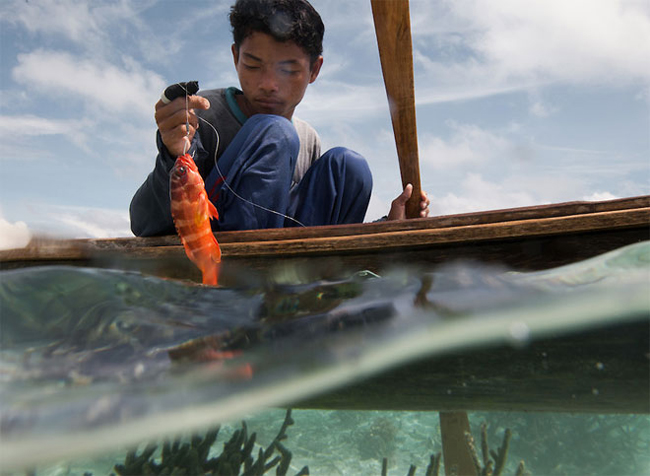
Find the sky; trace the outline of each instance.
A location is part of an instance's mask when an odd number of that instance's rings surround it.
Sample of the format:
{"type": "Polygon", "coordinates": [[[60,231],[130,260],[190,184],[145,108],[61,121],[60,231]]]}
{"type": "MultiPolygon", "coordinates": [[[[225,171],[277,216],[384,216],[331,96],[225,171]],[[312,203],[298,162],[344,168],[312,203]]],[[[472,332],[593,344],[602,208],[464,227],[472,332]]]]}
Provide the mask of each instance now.
{"type": "MultiPolygon", "coordinates": [[[[577,200],[599,200],[650,194],[650,0],[410,0],[421,186],[429,195],[431,216],[577,200]]],[[[153,167],[156,156],[154,106],[165,86],[179,81],[198,80],[202,89],[238,85],[230,50],[232,39],[227,16],[232,0],[115,0],[3,0],[0,4],[0,248],[22,246],[33,236],[72,238],[104,238],[131,235],[128,214],[130,199],[153,167]]],[[[391,202],[402,189],[369,0],[312,0],[325,23],[324,64],[318,80],[310,86],[295,115],[311,123],[320,134],[324,150],[338,145],[352,148],[367,158],[375,182],[366,222],[387,214],[391,202]]]]}

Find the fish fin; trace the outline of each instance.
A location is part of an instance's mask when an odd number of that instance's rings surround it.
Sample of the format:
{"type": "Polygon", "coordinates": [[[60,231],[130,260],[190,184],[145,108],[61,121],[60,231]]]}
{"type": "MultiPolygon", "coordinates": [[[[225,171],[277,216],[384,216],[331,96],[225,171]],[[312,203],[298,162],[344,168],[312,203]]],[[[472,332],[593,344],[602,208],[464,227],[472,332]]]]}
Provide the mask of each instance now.
{"type": "Polygon", "coordinates": [[[218,220],[219,216],[218,212],[216,208],[212,202],[208,200],[208,209],[209,215],[210,217],[218,220]]]}
{"type": "Polygon", "coordinates": [[[192,262],[193,262],[197,261],[192,251],[190,246],[187,243],[183,236],[180,236],[181,240],[181,244],[182,243],[187,256],[192,262]]]}
{"type": "Polygon", "coordinates": [[[216,238],[212,232],[212,237],[214,241],[214,248],[212,248],[211,257],[212,261],[215,263],[220,263],[221,261],[221,250],[218,242],[216,238]]]}

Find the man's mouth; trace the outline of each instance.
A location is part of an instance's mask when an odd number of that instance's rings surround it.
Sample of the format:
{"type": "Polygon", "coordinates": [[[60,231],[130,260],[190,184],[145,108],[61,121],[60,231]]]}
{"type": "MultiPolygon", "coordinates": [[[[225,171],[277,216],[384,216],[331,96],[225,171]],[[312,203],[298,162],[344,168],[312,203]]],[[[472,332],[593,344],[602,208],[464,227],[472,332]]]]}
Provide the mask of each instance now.
{"type": "Polygon", "coordinates": [[[255,101],[260,107],[267,109],[274,109],[278,107],[281,104],[280,101],[275,100],[271,99],[260,98],[255,101]]]}

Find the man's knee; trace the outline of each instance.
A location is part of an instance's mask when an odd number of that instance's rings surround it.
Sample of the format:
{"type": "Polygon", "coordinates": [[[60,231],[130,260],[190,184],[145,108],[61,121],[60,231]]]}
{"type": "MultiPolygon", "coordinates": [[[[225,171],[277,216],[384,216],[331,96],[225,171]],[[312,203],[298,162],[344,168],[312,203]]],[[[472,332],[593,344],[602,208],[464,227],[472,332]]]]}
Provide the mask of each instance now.
{"type": "Polygon", "coordinates": [[[291,122],[282,116],[262,114],[257,114],[250,117],[244,125],[243,129],[247,129],[248,134],[256,136],[260,136],[273,139],[272,143],[287,145],[296,150],[296,155],[299,148],[299,138],[295,128],[291,122]]]}
{"type": "Polygon", "coordinates": [[[353,183],[358,187],[360,192],[366,191],[370,193],[372,189],[372,175],[368,163],[365,158],[356,152],[343,147],[337,147],[326,152],[320,160],[325,159],[331,162],[331,168],[338,170],[341,175],[345,177],[346,182],[353,183]]]}
{"type": "Polygon", "coordinates": [[[250,117],[244,124],[238,133],[235,142],[238,148],[235,154],[240,157],[241,153],[248,160],[253,159],[257,167],[271,167],[278,173],[292,175],[300,148],[300,143],[298,135],[292,123],[282,116],[258,114],[250,117]]]}

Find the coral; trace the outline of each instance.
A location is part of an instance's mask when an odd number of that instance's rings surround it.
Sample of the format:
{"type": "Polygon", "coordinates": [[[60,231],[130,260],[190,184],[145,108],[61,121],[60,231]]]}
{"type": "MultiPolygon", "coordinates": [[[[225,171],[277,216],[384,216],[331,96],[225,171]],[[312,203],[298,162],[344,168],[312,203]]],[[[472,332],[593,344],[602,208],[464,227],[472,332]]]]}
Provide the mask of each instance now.
{"type": "MultiPolygon", "coordinates": [[[[504,437],[502,444],[498,451],[490,450],[488,443],[487,432],[487,424],[483,423],[480,428],[481,438],[481,459],[479,456],[475,445],[473,436],[468,431],[466,434],[467,443],[470,450],[477,475],[484,476],[500,476],[505,468],[512,432],[509,428],[505,430],[504,437]]],[[[517,476],[527,474],[523,461],[521,461],[517,470],[517,476]]]]}
{"type": "MultiPolygon", "coordinates": [[[[293,455],[281,442],[287,438],[286,431],[294,422],[288,409],[284,421],[277,435],[266,449],[260,448],[256,460],[253,456],[256,434],[249,435],[246,423],[242,421],[242,428],[236,431],[225,444],[221,455],[209,459],[210,449],[216,441],[219,431],[219,427],[209,431],[204,436],[192,435],[190,442],[182,444],[179,439],[172,443],[167,440],[163,445],[159,463],[153,458],[158,446],[154,444],[147,445],[138,456],[135,450],[128,453],[123,464],[116,464],[114,470],[119,476],[134,475],[241,475],[246,476],[262,475],[276,466],[276,475],[286,475],[293,455]],[[269,461],[276,451],[280,453],[269,461]]],[[[304,467],[296,476],[309,474],[308,468],[304,467]]]]}
{"type": "MultiPolygon", "coordinates": [[[[468,447],[478,476],[497,476],[501,475],[505,467],[512,433],[510,429],[506,429],[502,445],[498,451],[490,450],[487,437],[487,424],[483,423],[480,428],[481,436],[481,458],[476,448],[473,436],[468,432],[465,434],[468,447]]],[[[438,476],[440,468],[441,456],[441,452],[430,456],[429,464],[426,469],[425,476],[438,476]]],[[[530,476],[522,460],[516,470],[516,476],[530,476]]],[[[387,476],[388,472],[388,458],[384,457],[382,463],[381,476],[387,476]]],[[[408,472],[408,476],[415,476],[417,467],[415,465],[411,465],[408,472]]]]}
{"type": "MultiPolygon", "coordinates": [[[[425,472],[425,476],[438,476],[440,467],[441,457],[441,453],[439,453],[430,455],[430,460],[425,472]]],[[[388,458],[383,458],[382,465],[381,476],[387,476],[388,464],[388,458]]],[[[408,472],[408,476],[414,476],[417,468],[415,465],[411,465],[408,472]]]]}

